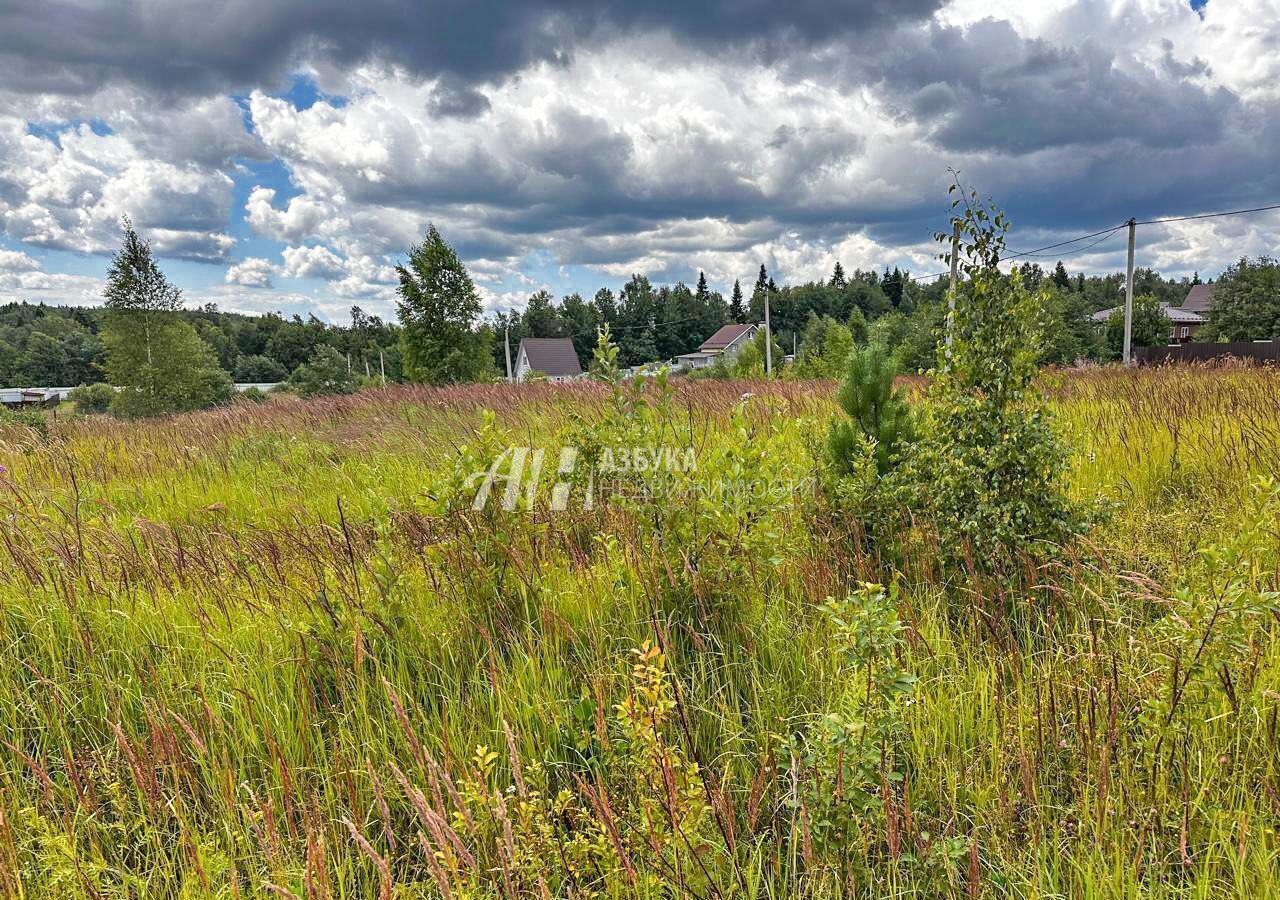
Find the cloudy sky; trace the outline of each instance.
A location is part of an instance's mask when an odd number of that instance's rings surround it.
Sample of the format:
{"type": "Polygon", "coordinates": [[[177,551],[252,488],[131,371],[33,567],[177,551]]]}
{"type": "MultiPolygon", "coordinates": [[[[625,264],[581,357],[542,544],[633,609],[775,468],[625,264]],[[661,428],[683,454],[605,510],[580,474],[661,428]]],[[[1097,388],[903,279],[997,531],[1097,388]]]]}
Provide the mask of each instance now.
{"type": "MultiPolygon", "coordinates": [[[[124,213],[149,237],[189,303],[216,302],[225,309],[309,312],[340,321],[352,304],[393,315],[393,266],[432,220],[466,260],[491,309],[518,306],[535,288],[589,293],[641,271],[658,282],[693,281],[701,268],[723,290],[737,277],[749,285],[761,261],[783,282],[822,277],[838,258],[847,268],[901,266],[921,274],[937,269],[929,234],[946,223],[948,167],[1011,212],[1014,249],[1039,246],[1125,221],[1280,203],[1280,0],[793,0],[784,4],[745,0],[419,0],[0,0],[0,299],[95,304],[124,213]]],[[[1280,214],[1261,214],[1139,229],[1139,262],[1173,274],[1213,274],[1240,255],[1280,252],[1280,214]]],[[[1107,271],[1123,266],[1123,234],[1065,260],[1072,270],[1107,271]]]]}

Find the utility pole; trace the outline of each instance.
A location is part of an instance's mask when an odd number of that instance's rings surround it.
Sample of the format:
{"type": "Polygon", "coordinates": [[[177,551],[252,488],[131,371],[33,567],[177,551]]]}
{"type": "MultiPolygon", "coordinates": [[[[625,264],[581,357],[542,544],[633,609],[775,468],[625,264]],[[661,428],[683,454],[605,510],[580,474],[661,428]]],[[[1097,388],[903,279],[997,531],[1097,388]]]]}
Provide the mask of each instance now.
{"type": "Polygon", "coordinates": [[[379,351],[380,375],[382,383],[385,387],[386,382],[384,358],[382,349],[380,346],[379,351]]]}
{"type": "Polygon", "coordinates": [[[953,338],[952,334],[955,306],[955,295],[958,285],[958,256],[960,232],[960,223],[957,219],[953,224],[953,232],[951,244],[950,265],[950,286],[948,298],[948,308],[946,326],[945,342],[947,346],[951,345],[953,338]]]}
{"type": "Polygon", "coordinates": [[[506,379],[508,383],[512,383],[512,369],[509,338],[509,320],[505,323],[504,340],[504,347],[506,367],[506,379]]]}
{"type": "Polygon", "coordinates": [[[772,369],[772,358],[771,347],[772,343],[770,321],[770,298],[768,289],[763,290],[764,296],[764,325],[766,337],[765,344],[765,368],[766,378],[770,376],[772,369]]]}
{"type": "Polygon", "coordinates": [[[1123,365],[1127,367],[1132,364],[1132,333],[1134,289],[1134,266],[1136,231],[1136,220],[1132,217],[1128,223],[1127,275],[1125,293],[1123,355],[1123,365]]]}

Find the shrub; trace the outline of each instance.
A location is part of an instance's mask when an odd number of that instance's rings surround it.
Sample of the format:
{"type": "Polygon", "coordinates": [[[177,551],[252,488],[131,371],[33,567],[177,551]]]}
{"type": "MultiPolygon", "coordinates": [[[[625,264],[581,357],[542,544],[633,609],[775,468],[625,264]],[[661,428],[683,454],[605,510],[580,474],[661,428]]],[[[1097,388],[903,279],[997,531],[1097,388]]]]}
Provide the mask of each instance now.
{"type": "Polygon", "coordinates": [[[734,377],[729,364],[722,354],[713,360],[711,365],[700,369],[690,369],[686,370],[689,377],[695,379],[726,380],[734,377]]]}
{"type": "MultiPolygon", "coordinates": [[[[1163,346],[1169,342],[1172,331],[1172,322],[1152,294],[1145,294],[1134,298],[1132,331],[1131,335],[1132,345],[1138,347],[1163,346]]],[[[1121,305],[1110,315],[1105,326],[1105,339],[1112,358],[1118,358],[1123,351],[1124,311],[1121,305]]]]}
{"type": "Polygon", "coordinates": [[[940,367],[926,406],[926,424],[914,462],[920,508],[930,511],[943,553],[955,561],[966,558],[984,570],[1004,568],[1020,550],[1037,555],[1040,549],[1068,540],[1078,529],[1082,519],[1064,491],[1069,451],[1051,425],[1043,397],[1033,383],[1041,346],[1043,294],[1029,291],[1017,270],[1005,277],[996,266],[1003,253],[1007,219],[995,207],[983,208],[974,194],[965,199],[966,212],[952,220],[960,225],[965,281],[955,293],[950,345],[943,344],[940,367]]]}
{"type": "Polygon", "coordinates": [[[108,384],[99,382],[91,385],[80,385],[70,392],[68,398],[75,406],[77,411],[86,414],[103,414],[108,412],[117,392],[108,384]]]}
{"type": "Polygon", "coordinates": [[[30,429],[35,432],[42,438],[47,438],[49,431],[48,424],[44,416],[38,412],[30,410],[16,410],[0,409],[0,429],[11,427],[30,429]]]}
{"type": "MultiPolygon", "coordinates": [[[[811,313],[801,343],[799,355],[792,369],[792,374],[801,378],[837,378],[845,370],[847,361],[854,347],[855,340],[851,330],[830,317],[821,317],[811,313]]],[[[865,337],[865,322],[862,329],[865,337]]]]}
{"type": "Polygon", "coordinates": [[[887,591],[879,584],[865,583],[842,599],[827,598],[823,610],[831,626],[836,654],[846,685],[837,707],[821,717],[802,748],[792,748],[795,754],[803,753],[804,768],[818,776],[807,783],[806,806],[811,812],[818,852],[841,849],[868,824],[878,831],[886,830],[885,800],[893,786],[902,780],[901,752],[907,704],[918,679],[901,662],[906,627],[896,613],[897,586],[887,591]],[[827,785],[840,785],[838,790],[828,790],[827,785]]]}
{"type": "Polygon", "coordinates": [[[357,386],[355,377],[349,370],[347,362],[333,347],[322,345],[315,349],[308,361],[297,368],[289,378],[289,386],[302,398],[328,394],[351,394],[356,392],[357,386]]]}
{"type": "Polygon", "coordinates": [[[240,356],[235,365],[234,377],[237,382],[246,383],[277,383],[285,380],[289,373],[276,359],[263,355],[240,356]]]}
{"type": "Polygon", "coordinates": [[[869,335],[869,328],[868,323],[861,309],[855,306],[848,317],[846,325],[854,342],[859,345],[867,343],[869,335]]]}
{"type": "MultiPolygon", "coordinates": [[[[765,376],[766,354],[765,347],[766,333],[762,327],[728,364],[732,378],[759,378],[765,376]]],[[[785,353],[775,339],[771,339],[771,358],[774,375],[782,369],[785,353]]]]}
{"type": "Polygon", "coordinates": [[[619,346],[612,342],[610,326],[606,323],[599,331],[598,340],[589,369],[590,375],[593,379],[611,385],[616,385],[620,379],[620,370],[617,362],[619,351],[619,346]]]}
{"type": "Polygon", "coordinates": [[[245,402],[257,404],[264,403],[268,396],[256,386],[253,386],[237,393],[236,399],[241,402],[245,402]]]}

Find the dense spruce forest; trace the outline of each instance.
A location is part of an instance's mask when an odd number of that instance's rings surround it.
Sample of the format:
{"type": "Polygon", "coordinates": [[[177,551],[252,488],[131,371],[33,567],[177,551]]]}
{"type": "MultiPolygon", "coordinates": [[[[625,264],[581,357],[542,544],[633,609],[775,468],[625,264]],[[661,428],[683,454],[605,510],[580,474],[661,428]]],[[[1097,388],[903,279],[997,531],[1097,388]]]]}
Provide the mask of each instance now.
{"type": "MultiPolygon", "coordinates": [[[[558,301],[545,289],[532,294],[523,312],[499,313],[480,327],[490,331],[495,377],[504,367],[503,333],[509,325],[513,351],[523,337],[570,337],[583,360],[590,358],[598,327],[608,323],[620,347],[620,363],[635,366],[689,352],[722,325],[732,321],[761,321],[766,293],[770,296],[771,319],[778,344],[786,352],[802,349],[815,320],[831,319],[847,326],[857,341],[875,340],[893,351],[904,370],[931,366],[944,317],[945,280],[917,281],[901,270],[845,272],[839,264],[827,281],[778,286],[763,265],[753,286],[735,288],[729,297],[709,289],[703,276],[693,288],[683,284],[657,286],[638,274],[616,291],[603,287],[589,300],[572,293],[558,301]]],[[[243,315],[208,306],[179,312],[214,351],[220,364],[236,382],[283,382],[320,347],[329,347],[348,360],[354,375],[403,381],[399,325],[353,306],[349,324],[329,324],[313,316],[243,315]]],[[[105,349],[100,339],[103,309],[11,303],[0,307],[0,385],[76,386],[104,380],[105,349]]],[[[1105,334],[1089,318],[1095,311],[1116,305],[1122,296],[1123,274],[1100,276],[1071,273],[1060,263],[1048,272],[1036,263],[1020,267],[1026,281],[1050,292],[1047,363],[1070,364],[1079,359],[1106,360],[1116,355],[1105,334]]],[[[1196,280],[1165,278],[1151,269],[1136,272],[1136,293],[1178,305],[1196,280]]]]}

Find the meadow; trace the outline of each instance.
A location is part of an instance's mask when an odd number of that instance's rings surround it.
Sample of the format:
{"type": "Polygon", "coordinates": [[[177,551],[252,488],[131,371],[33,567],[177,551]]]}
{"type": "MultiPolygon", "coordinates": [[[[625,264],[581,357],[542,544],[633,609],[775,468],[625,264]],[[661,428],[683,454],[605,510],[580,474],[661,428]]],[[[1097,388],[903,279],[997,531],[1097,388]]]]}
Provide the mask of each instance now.
{"type": "Polygon", "coordinates": [[[1274,639],[1280,571],[1280,372],[1229,367],[1043,373],[1055,424],[1072,448],[1069,492],[1103,510],[1091,532],[1046,564],[1004,582],[950,565],[927,526],[914,522],[892,559],[856,539],[857,526],[831,516],[814,476],[834,407],[831,382],[697,381],[615,398],[600,384],[388,388],[347,396],[252,404],[140,423],[86,417],[54,422],[47,436],[14,425],[0,433],[0,892],[22,898],[812,897],[1217,897],[1274,895],[1280,819],[1280,645],[1274,639]],[[561,446],[592,460],[617,446],[691,450],[697,466],[659,464],[615,472],[606,502],[575,472],[556,472],[561,446]],[[536,492],[473,509],[477,480],[510,445],[548,449],[536,492]]]}

